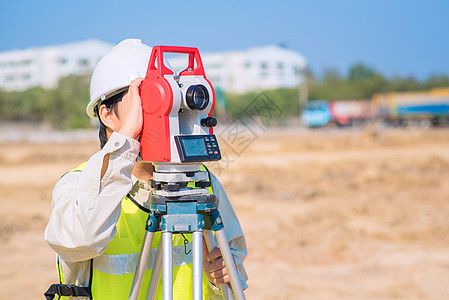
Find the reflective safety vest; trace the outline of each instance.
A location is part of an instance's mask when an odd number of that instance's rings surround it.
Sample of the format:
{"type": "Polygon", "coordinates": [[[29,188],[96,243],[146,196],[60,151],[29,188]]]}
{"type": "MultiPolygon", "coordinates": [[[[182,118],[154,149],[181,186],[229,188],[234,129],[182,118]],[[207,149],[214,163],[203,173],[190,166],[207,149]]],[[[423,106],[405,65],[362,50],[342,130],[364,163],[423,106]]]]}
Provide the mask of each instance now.
{"type": "MultiPolygon", "coordinates": [[[[121,214],[116,225],[117,232],[114,237],[109,243],[105,252],[91,261],[91,292],[94,300],[116,300],[128,299],[133,281],[134,275],[145,232],[145,226],[149,210],[141,206],[129,194],[121,201],[121,214]]],[[[173,299],[192,299],[193,291],[193,275],[192,234],[173,234],[173,299]]],[[[150,256],[143,279],[139,300],[146,298],[157,248],[161,237],[161,232],[157,231],[154,236],[150,256]]],[[[208,292],[208,280],[203,270],[203,299],[209,299],[208,292]]],[[[156,295],[156,299],[163,299],[162,273],[156,295]]],[[[59,265],[58,270],[61,283],[65,283],[59,265]]],[[[85,167],[84,163],[71,171],[80,171],[85,167]]],[[[196,183],[191,182],[188,186],[194,188],[196,183]]],[[[208,187],[209,192],[213,193],[212,187],[208,187]]],[[[201,171],[208,171],[203,165],[201,171]]],[[[65,296],[60,299],[70,299],[65,296]]]]}

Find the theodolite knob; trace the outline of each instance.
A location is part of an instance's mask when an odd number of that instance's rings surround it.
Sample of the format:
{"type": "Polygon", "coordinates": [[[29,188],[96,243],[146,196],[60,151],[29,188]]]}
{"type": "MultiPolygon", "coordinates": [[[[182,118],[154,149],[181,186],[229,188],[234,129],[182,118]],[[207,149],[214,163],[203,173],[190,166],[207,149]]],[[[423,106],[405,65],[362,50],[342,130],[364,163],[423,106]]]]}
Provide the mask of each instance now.
{"type": "Polygon", "coordinates": [[[213,117],[208,117],[201,120],[201,125],[205,127],[215,127],[217,124],[217,119],[213,117]]]}

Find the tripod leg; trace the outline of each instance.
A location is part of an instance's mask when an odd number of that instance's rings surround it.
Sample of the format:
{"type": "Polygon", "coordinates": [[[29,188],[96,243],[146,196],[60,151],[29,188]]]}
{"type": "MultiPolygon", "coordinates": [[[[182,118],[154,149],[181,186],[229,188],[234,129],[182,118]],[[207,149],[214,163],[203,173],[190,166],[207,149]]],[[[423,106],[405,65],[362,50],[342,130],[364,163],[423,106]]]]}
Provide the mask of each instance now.
{"type": "Polygon", "coordinates": [[[158,246],[154,263],[153,267],[148,291],[146,300],[154,300],[156,295],[158,285],[162,269],[162,257],[163,253],[162,246],[162,239],[161,239],[158,246]]]}
{"type": "Polygon", "coordinates": [[[217,239],[224,262],[230,278],[232,288],[236,299],[239,300],[244,300],[245,298],[236,267],[229,246],[224,230],[222,229],[215,231],[215,235],[217,239]]]}
{"type": "MultiPolygon", "coordinates": [[[[211,252],[218,245],[215,239],[211,230],[204,230],[203,233],[204,238],[207,246],[208,252],[211,252]]],[[[226,300],[233,300],[232,291],[229,285],[230,284],[221,284],[220,287],[226,300]]]]}
{"type": "Polygon", "coordinates": [[[163,254],[163,300],[173,300],[173,268],[172,270],[173,262],[173,249],[172,232],[162,232],[163,254]]]}
{"type": "Polygon", "coordinates": [[[129,299],[132,300],[138,299],[139,294],[147,263],[150,252],[153,239],[155,232],[145,231],[144,239],[142,245],[141,251],[139,255],[139,258],[130,293],[129,299]]]}
{"type": "Polygon", "coordinates": [[[193,300],[202,300],[202,274],[203,276],[202,269],[202,231],[194,231],[193,234],[193,300]]]}

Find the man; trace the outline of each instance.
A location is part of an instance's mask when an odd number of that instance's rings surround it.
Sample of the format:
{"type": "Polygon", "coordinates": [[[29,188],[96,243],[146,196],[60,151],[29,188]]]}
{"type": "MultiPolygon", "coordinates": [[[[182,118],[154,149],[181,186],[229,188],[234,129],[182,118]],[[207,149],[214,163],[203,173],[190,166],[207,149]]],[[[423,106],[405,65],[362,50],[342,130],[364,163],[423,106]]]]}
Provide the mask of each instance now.
{"type": "MultiPolygon", "coordinates": [[[[68,291],[62,291],[63,295],[85,296],[90,290],[94,299],[127,299],[130,291],[138,256],[144,233],[150,190],[148,182],[152,177],[153,164],[136,161],[140,146],[137,139],[142,128],[143,119],[141,101],[138,88],[146,73],[151,49],[139,40],[125,40],[117,45],[100,60],[93,73],[91,83],[91,100],[86,110],[89,117],[100,120],[100,135],[101,150],[96,153],[85,163],[63,176],[56,185],[53,192],[52,215],[45,231],[45,239],[58,255],[58,269],[61,283],[87,287],[88,289],[74,288],[68,291]]],[[[214,175],[210,174],[212,188],[218,199],[218,207],[225,225],[225,231],[242,283],[245,287],[247,278],[243,265],[243,261],[247,254],[245,238],[233,209],[221,185],[214,175]]],[[[174,238],[174,284],[173,291],[175,299],[191,299],[191,280],[192,256],[190,242],[188,237],[176,234],[174,238]]],[[[229,277],[218,247],[208,253],[203,240],[204,298],[220,298],[219,284],[229,282],[229,277]]],[[[145,274],[140,299],[145,299],[152,266],[148,266],[145,274]]],[[[158,244],[160,237],[157,232],[152,243],[152,255],[158,244]]],[[[157,298],[162,299],[162,285],[159,283],[157,298]]]]}

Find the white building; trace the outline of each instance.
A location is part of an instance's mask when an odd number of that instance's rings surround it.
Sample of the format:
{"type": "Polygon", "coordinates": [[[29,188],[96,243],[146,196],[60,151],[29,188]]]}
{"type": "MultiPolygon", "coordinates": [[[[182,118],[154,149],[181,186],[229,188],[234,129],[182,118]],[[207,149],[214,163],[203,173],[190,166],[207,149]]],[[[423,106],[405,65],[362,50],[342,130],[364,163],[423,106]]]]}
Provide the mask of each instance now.
{"type": "Polygon", "coordinates": [[[46,88],[56,88],[59,78],[71,75],[75,75],[90,74],[98,60],[108,51],[114,46],[112,44],[96,40],[88,40],[86,41],[55,46],[19,50],[14,50],[0,53],[0,89],[4,89],[10,91],[16,91],[25,90],[32,87],[39,86],[46,88]]]}
{"type": "MultiPolygon", "coordinates": [[[[296,87],[303,81],[304,71],[307,62],[305,58],[297,52],[274,45],[257,47],[239,51],[231,51],[211,53],[202,53],[200,48],[201,56],[207,77],[215,87],[219,87],[226,92],[235,93],[244,93],[250,91],[272,89],[286,87],[296,87]]],[[[173,68],[178,71],[187,65],[187,58],[176,57],[169,60],[173,68]]]]}
{"type": "MultiPolygon", "coordinates": [[[[302,82],[304,69],[306,65],[306,59],[297,52],[274,45],[251,48],[246,50],[209,53],[204,53],[200,50],[207,77],[215,87],[219,87],[224,91],[232,93],[244,93],[249,91],[271,89],[285,87],[296,87],[302,82]]],[[[88,40],[86,41],[56,46],[39,48],[32,48],[24,50],[16,50],[0,53],[0,89],[11,91],[24,90],[32,87],[39,86],[46,88],[56,88],[59,78],[70,75],[90,74],[100,58],[112,48],[113,44],[97,40],[88,40]]],[[[178,70],[187,64],[187,58],[172,57],[168,59],[174,69],[178,70]]]]}

